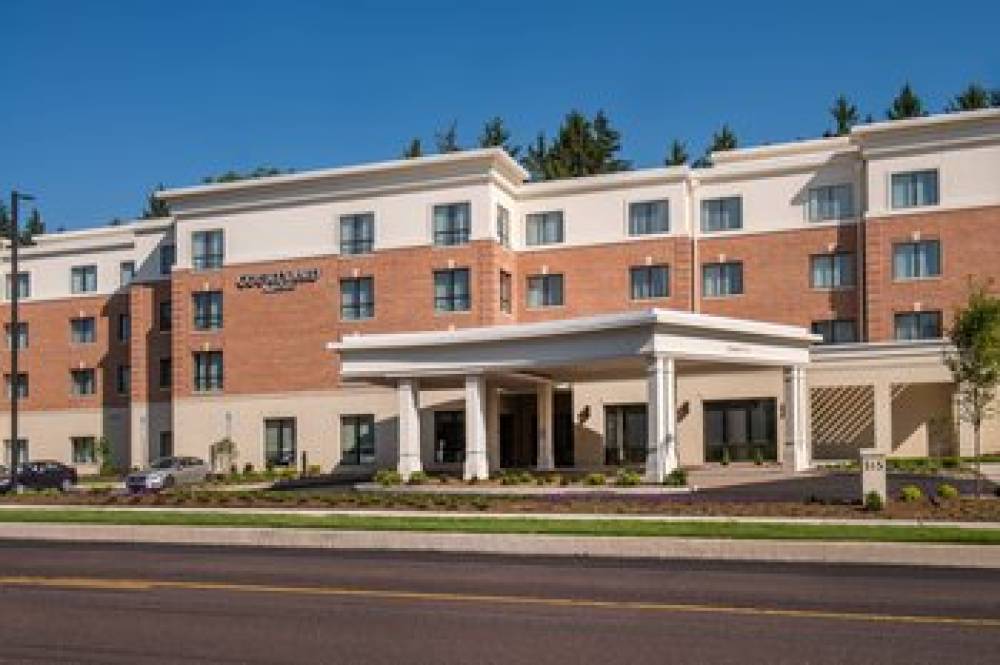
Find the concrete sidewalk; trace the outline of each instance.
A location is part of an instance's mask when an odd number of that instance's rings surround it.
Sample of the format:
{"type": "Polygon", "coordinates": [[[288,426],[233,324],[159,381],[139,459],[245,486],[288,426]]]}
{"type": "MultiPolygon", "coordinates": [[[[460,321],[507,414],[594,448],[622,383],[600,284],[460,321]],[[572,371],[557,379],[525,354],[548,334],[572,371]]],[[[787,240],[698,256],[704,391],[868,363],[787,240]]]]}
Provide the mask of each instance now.
{"type": "Polygon", "coordinates": [[[242,528],[149,526],[25,524],[0,524],[0,540],[65,541],[325,549],[404,551],[659,560],[700,559],[711,560],[833,563],[1000,569],[1000,547],[983,545],[708,539],[702,538],[616,537],[359,531],[276,528],[242,528]]]}

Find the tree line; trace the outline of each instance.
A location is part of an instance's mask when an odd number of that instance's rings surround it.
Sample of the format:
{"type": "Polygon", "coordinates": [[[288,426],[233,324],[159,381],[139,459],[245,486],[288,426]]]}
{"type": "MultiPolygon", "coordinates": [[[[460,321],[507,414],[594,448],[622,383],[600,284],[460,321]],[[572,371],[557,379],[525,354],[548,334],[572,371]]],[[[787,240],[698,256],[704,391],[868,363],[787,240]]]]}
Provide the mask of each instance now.
{"type": "MultiPolygon", "coordinates": [[[[565,117],[552,139],[540,131],[532,142],[523,147],[512,142],[511,133],[501,117],[494,117],[485,122],[472,148],[502,147],[528,170],[534,180],[546,180],[626,171],[632,169],[632,162],[621,157],[621,134],[612,125],[604,111],[598,111],[592,118],[577,110],[572,110],[565,117]]],[[[704,152],[692,161],[685,141],[676,138],[668,145],[663,162],[664,166],[677,166],[690,163],[695,168],[711,166],[711,153],[735,149],[740,145],[737,136],[729,124],[723,124],[712,136],[704,152]]],[[[948,113],[1000,107],[1000,88],[990,90],[978,83],[972,83],[949,100],[943,111],[948,113]]],[[[862,120],[858,107],[846,95],[840,94],[829,109],[833,126],[822,133],[826,137],[847,135],[853,126],[875,122],[871,113],[862,120]]],[[[908,81],[901,88],[885,111],[885,120],[900,120],[928,115],[927,106],[908,81]]],[[[435,153],[443,154],[465,149],[458,139],[457,122],[453,121],[434,136],[435,153]]],[[[421,138],[415,137],[406,144],[402,153],[402,158],[415,158],[427,155],[421,138]]]]}

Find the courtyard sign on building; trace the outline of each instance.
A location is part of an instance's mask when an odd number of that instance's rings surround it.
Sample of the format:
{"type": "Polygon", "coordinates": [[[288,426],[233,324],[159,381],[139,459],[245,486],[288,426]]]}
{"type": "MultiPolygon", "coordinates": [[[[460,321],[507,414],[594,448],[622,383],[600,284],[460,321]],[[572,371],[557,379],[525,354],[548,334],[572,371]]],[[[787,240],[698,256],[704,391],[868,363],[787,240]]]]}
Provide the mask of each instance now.
{"type": "Polygon", "coordinates": [[[260,289],[265,293],[276,293],[294,290],[299,283],[312,283],[318,281],[320,274],[320,268],[310,268],[306,269],[297,269],[266,273],[246,274],[239,276],[236,283],[237,289],[260,289]]]}

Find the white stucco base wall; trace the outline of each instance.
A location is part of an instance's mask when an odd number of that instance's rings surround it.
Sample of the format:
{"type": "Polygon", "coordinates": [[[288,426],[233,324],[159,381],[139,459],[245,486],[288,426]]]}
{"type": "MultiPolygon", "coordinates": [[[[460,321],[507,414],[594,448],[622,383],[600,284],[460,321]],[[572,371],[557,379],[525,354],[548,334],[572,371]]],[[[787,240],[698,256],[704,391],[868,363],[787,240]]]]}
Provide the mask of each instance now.
{"type": "MultiPolygon", "coordinates": [[[[71,437],[94,437],[95,442],[105,436],[112,448],[115,465],[120,468],[127,468],[130,452],[130,413],[127,407],[109,409],[80,409],[49,411],[28,411],[19,413],[19,438],[27,439],[29,458],[33,460],[51,459],[68,464],[72,464],[72,450],[71,437]]],[[[9,439],[10,423],[9,412],[0,415],[0,430],[3,440],[9,439]]],[[[74,465],[81,474],[97,473],[100,465],[98,460],[93,464],[74,465]]],[[[5,456],[3,463],[8,461],[5,456]]]]}

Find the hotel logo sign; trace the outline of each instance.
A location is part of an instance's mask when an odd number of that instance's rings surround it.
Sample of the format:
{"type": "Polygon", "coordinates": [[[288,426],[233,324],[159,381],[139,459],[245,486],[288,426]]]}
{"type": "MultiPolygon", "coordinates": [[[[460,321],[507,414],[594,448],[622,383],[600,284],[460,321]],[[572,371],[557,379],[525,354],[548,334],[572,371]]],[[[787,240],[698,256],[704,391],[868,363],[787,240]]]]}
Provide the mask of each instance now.
{"type": "Polygon", "coordinates": [[[310,268],[306,269],[297,269],[266,273],[244,274],[239,276],[236,283],[237,289],[259,289],[265,293],[279,293],[293,290],[301,283],[313,283],[319,280],[320,274],[320,268],[310,268]]]}

